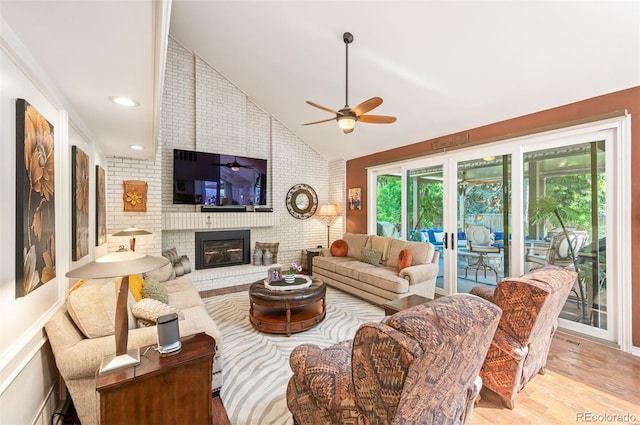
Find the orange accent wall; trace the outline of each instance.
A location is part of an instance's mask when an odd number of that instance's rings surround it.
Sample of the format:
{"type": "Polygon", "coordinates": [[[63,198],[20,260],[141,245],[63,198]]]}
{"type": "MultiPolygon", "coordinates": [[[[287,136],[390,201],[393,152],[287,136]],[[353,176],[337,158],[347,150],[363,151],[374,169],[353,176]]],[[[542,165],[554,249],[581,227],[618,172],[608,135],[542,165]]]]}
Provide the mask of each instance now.
{"type": "MultiPolygon", "coordinates": [[[[631,129],[632,141],[631,164],[640,164],[640,86],[639,86],[566,105],[460,132],[468,134],[468,146],[474,146],[491,141],[508,139],[520,133],[580,120],[621,110],[627,110],[632,116],[631,129]]],[[[355,233],[367,233],[367,167],[388,163],[405,159],[429,155],[442,152],[432,150],[432,142],[437,139],[432,139],[347,161],[346,174],[347,188],[362,187],[362,210],[357,211],[347,210],[346,219],[346,230],[355,233]]],[[[640,347],[640,261],[633,261],[632,270],[632,337],[634,346],[640,347]]],[[[631,173],[632,203],[632,218],[631,241],[640,241],[640,167],[634,166],[631,173]]],[[[636,243],[632,245],[632,259],[640,259],[640,245],[636,243]]]]}

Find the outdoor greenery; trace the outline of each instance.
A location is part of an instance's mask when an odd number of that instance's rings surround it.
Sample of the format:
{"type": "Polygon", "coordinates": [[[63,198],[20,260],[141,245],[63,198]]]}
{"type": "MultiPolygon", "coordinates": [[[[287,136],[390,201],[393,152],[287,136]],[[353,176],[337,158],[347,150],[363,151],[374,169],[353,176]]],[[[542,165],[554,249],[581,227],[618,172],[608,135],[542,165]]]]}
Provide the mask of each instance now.
{"type": "MultiPolygon", "coordinates": [[[[546,196],[553,200],[560,209],[562,214],[564,215],[563,219],[568,227],[574,227],[581,230],[592,231],[592,219],[591,215],[592,207],[591,203],[592,197],[591,178],[591,174],[575,174],[555,177],[548,177],[545,182],[546,192],[546,196]]],[[[603,173],[598,173],[597,186],[598,200],[597,205],[599,216],[605,212],[606,192],[605,177],[603,173]]],[[[598,237],[603,237],[606,227],[604,226],[598,226],[601,233],[598,237]]],[[[552,224],[557,227],[559,223],[552,220],[552,224]]]]}
{"type": "Polygon", "coordinates": [[[400,176],[387,175],[377,177],[377,205],[376,218],[378,222],[389,222],[394,224],[398,228],[400,227],[401,219],[401,199],[402,193],[401,180],[400,176]]]}
{"type": "MultiPolygon", "coordinates": [[[[541,223],[545,225],[545,230],[564,226],[592,232],[591,198],[592,196],[591,175],[586,173],[557,176],[550,176],[545,179],[545,196],[538,198],[537,202],[529,207],[529,221],[534,224],[541,223]]],[[[408,188],[408,221],[410,230],[442,228],[443,194],[443,187],[440,181],[430,182],[420,178],[417,185],[410,184],[408,188]],[[419,205],[417,217],[413,217],[413,192],[415,186],[419,192],[418,195],[419,205]]],[[[503,183],[489,183],[485,184],[471,184],[464,189],[464,199],[465,217],[473,217],[494,214],[502,214],[503,210],[502,191],[503,183]]],[[[400,175],[384,175],[377,178],[377,221],[393,223],[399,230],[401,221],[401,204],[402,188],[400,175]]],[[[604,174],[598,172],[597,183],[598,200],[597,205],[599,215],[603,217],[605,209],[606,184],[604,174]]],[[[606,226],[600,225],[601,233],[598,238],[603,237],[606,226]]]]}

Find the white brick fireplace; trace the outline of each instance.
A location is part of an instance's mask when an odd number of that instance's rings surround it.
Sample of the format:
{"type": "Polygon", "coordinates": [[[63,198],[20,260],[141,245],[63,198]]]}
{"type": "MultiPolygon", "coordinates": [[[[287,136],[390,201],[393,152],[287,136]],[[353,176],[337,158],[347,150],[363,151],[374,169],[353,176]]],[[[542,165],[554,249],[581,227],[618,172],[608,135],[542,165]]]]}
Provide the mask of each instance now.
{"type": "MultiPolygon", "coordinates": [[[[301,250],[326,244],[326,227],[314,218],[299,220],[292,217],[285,207],[286,192],[295,184],[306,183],[315,189],[320,203],[341,203],[344,211],[346,161],[327,161],[278,121],[249,100],[247,96],[218,73],[213,67],[182,47],[178,42],[170,39],[166,65],[165,86],[160,120],[161,134],[155,159],[148,161],[109,156],[107,165],[108,233],[113,233],[132,225],[151,231],[152,235],[137,238],[136,250],[155,255],[175,247],[180,255],[188,255],[195,270],[194,236],[196,231],[251,229],[251,246],[258,242],[280,242],[278,261],[286,265],[301,258],[301,250]],[[172,204],[173,148],[261,158],[268,159],[268,205],[274,212],[200,212],[200,206],[172,204]],[[122,180],[140,180],[148,182],[147,213],[123,213],[122,180]]],[[[199,291],[253,282],[265,276],[268,267],[248,265],[194,271],[189,275],[199,291]]],[[[331,227],[331,240],[338,239],[342,234],[345,221],[339,220],[331,227]]],[[[109,252],[128,241],[109,235],[109,252]]]]}

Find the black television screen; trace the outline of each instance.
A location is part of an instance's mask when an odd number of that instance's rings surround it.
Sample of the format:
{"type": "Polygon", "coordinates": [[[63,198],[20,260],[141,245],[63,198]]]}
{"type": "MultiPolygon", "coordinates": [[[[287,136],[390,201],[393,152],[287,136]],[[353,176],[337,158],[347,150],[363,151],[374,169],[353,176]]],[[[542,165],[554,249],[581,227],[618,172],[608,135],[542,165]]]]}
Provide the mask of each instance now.
{"type": "Polygon", "coordinates": [[[197,204],[217,206],[236,205],[266,205],[267,197],[267,159],[261,159],[174,149],[173,174],[173,204],[197,204]]]}

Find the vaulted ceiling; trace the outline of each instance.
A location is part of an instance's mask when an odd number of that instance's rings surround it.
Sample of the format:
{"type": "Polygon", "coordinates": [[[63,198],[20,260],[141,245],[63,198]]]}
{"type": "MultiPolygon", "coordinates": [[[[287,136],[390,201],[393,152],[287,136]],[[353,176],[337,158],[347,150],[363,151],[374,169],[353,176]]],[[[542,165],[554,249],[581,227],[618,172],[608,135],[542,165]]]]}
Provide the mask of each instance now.
{"type": "Polygon", "coordinates": [[[109,155],[148,157],[153,155],[157,131],[167,25],[171,36],[212,66],[245,93],[250,100],[278,120],[327,159],[352,158],[448,134],[631,87],[640,85],[640,1],[575,2],[507,1],[350,1],[172,1],[28,1],[0,0],[0,14],[58,88],[68,106],[79,118],[79,126],[109,155]],[[348,30],[355,38],[349,49],[349,106],[379,95],[385,102],[370,113],[397,116],[397,123],[380,125],[357,123],[353,134],[343,134],[334,121],[306,127],[302,123],[331,118],[331,114],[306,104],[307,99],[337,111],[345,105],[345,47],[341,35],[348,30]],[[141,105],[127,111],[110,103],[108,97],[122,94],[134,97],[141,105]],[[129,150],[131,143],[148,147],[140,153],[129,150]]]}

